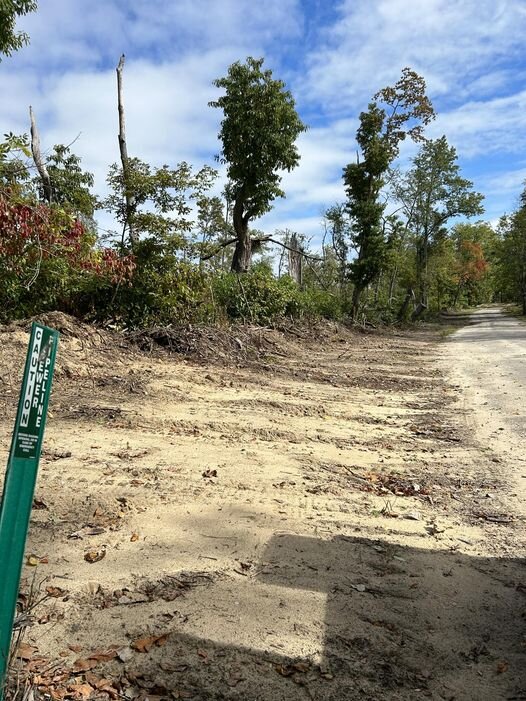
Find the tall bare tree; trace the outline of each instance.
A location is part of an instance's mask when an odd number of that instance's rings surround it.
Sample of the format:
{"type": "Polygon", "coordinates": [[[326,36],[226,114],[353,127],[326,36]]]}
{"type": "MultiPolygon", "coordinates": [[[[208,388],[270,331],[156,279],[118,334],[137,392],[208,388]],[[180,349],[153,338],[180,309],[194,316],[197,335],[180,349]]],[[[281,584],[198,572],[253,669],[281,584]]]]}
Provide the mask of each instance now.
{"type": "Polygon", "coordinates": [[[116,69],[117,77],[118,110],[119,118],[119,130],[118,139],[123,173],[126,219],[123,234],[123,240],[127,229],[132,246],[138,244],[139,238],[134,228],[132,218],[134,203],[130,180],[130,165],[127,148],[125,128],[125,121],[123,97],[123,72],[126,55],[122,54],[116,69]]]}
{"type": "Polygon", "coordinates": [[[49,204],[52,199],[52,189],[50,177],[44,160],[41,153],[39,132],[37,127],[35,115],[31,106],[29,108],[31,127],[31,148],[35,164],[42,182],[44,198],[49,204]]]}

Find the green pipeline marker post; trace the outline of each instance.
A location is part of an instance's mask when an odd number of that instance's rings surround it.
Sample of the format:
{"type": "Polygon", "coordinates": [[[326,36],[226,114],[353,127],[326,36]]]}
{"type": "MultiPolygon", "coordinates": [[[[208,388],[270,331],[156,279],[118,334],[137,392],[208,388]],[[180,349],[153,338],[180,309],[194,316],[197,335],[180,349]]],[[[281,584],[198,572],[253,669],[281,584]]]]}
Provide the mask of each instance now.
{"type": "Polygon", "coordinates": [[[0,508],[0,701],[2,701],[7,672],[7,668],[20,579],[36,481],[59,336],[58,332],[33,322],[27,355],[24,375],[0,508]]]}

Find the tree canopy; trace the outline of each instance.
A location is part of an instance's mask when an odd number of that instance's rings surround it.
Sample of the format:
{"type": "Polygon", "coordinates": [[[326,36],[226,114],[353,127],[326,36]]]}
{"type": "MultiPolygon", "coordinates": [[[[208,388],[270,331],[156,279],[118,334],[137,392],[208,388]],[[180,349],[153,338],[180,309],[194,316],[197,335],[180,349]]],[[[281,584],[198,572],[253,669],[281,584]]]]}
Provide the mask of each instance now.
{"type": "Polygon", "coordinates": [[[1,60],[1,55],[9,56],[15,51],[21,48],[29,42],[29,38],[26,32],[16,31],[16,22],[18,17],[34,12],[37,8],[37,4],[36,0],[3,0],[0,3],[0,62],[1,60]]]}
{"type": "Polygon", "coordinates": [[[409,68],[404,68],[401,77],[394,86],[382,89],[375,95],[366,112],[360,113],[360,124],[356,137],[361,153],[356,162],[345,166],[343,177],[347,194],[347,206],[352,222],[352,242],[357,254],[350,266],[350,277],[354,285],[352,312],[354,319],[358,312],[362,291],[377,278],[381,271],[386,250],[386,239],[381,219],[386,205],[380,199],[380,192],[385,183],[385,176],[391,164],[398,155],[401,142],[407,137],[417,141],[423,141],[423,128],[436,116],[425,90],[425,80],[409,68]]]}
{"type": "Polygon", "coordinates": [[[252,253],[248,222],[271,209],[273,200],[285,194],[281,188],[281,170],[291,171],[299,162],[300,156],[295,143],[297,138],[306,128],[296,112],[294,99],[281,80],[273,79],[271,70],[262,68],[265,60],[248,57],[245,63],[236,62],[229,67],[227,76],[214,81],[215,86],[225,90],[225,94],[209,104],[213,107],[223,109],[223,115],[219,136],[222,142],[222,149],[218,159],[227,166],[227,172],[233,205],[233,223],[238,240],[232,262],[232,271],[241,272],[250,269],[252,253]]]}

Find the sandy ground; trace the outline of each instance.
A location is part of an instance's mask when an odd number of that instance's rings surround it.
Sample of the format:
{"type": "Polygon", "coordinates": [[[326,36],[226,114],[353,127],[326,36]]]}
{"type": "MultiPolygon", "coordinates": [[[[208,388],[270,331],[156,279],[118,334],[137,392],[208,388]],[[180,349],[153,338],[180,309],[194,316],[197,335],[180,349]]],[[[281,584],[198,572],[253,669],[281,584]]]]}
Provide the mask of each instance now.
{"type": "MultiPolygon", "coordinates": [[[[499,376],[485,341],[522,353],[526,327],[500,321],[506,340],[476,339],[486,327],[469,327],[446,341],[438,331],[357,333],[326,324],[311,335],[259,330],[259,351],[254,359],[220,364],[190,362],[178,356],[140,353],[113,335],[76,325],[58,315],[47,321],[63,330],[46,440],[27,549],[21,603],[26,609],[32,581],[47,598],[34,609],[24,635],[24,669],[36,672],[36,683],[49,698],[222,699],[251,701],[444,699],[471,700],[526,699],[525,642],[524,504],[519,491],[523,461],[510,441],[524,441],[521,404],[501,404],[495,388],[521,393],[516,380],[499,376]]],[[[0,461],[5,464],[28,335],[23,327],[0,328],[0,461]]]]}
{"type": "Polygon", "coordinates": [[[481,447],[494,453],[500,460],[503,466],[498,472],[504,472],[512,490],[512,509],[526,517],[526,323],[506,315],[498,308],[480,309],[470,316],[468,325],[456,332],[447,346],[446,362],[450,368],[449,376],[462,387],[462,401],[466,423],[469,429],[475,431],[481,447]]]}

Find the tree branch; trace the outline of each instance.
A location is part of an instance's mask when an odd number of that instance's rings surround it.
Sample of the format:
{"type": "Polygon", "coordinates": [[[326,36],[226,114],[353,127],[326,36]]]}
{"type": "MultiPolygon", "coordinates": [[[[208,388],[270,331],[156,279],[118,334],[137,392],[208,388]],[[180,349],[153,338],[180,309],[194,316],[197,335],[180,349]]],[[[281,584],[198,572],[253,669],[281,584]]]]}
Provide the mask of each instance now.
{"type": "MultiPolygon", "coordinates": [[[[299,253],[304,258],[320,262],[323,262],[324,259],[319,257],[308,254],[300,250],[293,249],[282,242],[278,240],[274,239],[270,236],[266,236],[252,239],[253,244],[270,242],[280,246],[287,250],[299,253]]],[[[201,258],[204,261],[209,260],[219,253],[220,253],[222,249],[232,244],[237,242],[238,238],[236,237],[223,242],[211,253],[201,258]]]]}
{"type": "Polygon", "coordinates": [[[226,247],[232,244],[237,242],[238,238],[236,237],[223,242],[211,253],[201,257],[201,260],[204,261],[209,260],[222,251],[226,247]]]}
{"type": "Polygon", "coordinates": [[[263,237],[258,239],[254,239],[254,242],[260,243],[267,242],[271,242],[280,246],[288,250],[299,254],[305,258],[308,259],[320,262],[323,262],[324,259],[319,257],[308,254],[301,250],[294,249],[287,245],[269,236],[270,237],[263,237]]]}

